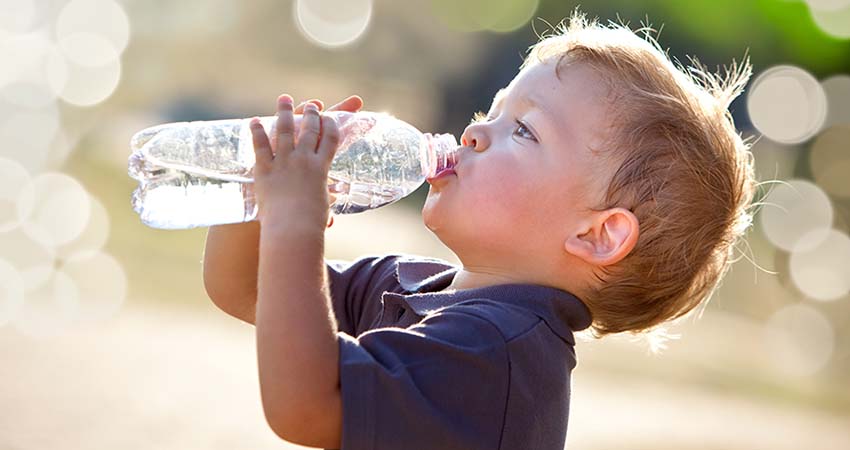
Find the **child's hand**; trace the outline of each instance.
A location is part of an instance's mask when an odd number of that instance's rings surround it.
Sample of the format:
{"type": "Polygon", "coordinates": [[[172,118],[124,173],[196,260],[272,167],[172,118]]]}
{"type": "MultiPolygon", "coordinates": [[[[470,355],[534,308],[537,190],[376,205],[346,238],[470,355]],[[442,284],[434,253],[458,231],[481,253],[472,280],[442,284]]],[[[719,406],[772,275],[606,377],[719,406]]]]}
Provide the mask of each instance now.
{"type": "MultiPolygon", "coordinates": [[[[327,109],[327,111],[346,111],[354,113],[360,111],[363,105],[363,99],[356,95],[352,95],[327,109]]],[[[319,111],[323,111],[324,105],[322,101],[318,99],[313,99],[300,103],[294,110],[294,115],[303,114],[304,108],[308,103],[312,103],[316,105],[319,111]]],[[[336,199],[336,195],[330,192],[329,197],[329,206],[333,204],[336,199]]],[[[327,224],[328,229],[333,225],[333,214],[332,211],[329,215],[329,220],[327,224]]],[[[271,141],[272,148],[275,148],[276,137],[276,133],[271,136],[270,143],[271,141]]]]}
{"type": "Polygon", "coordinates": [[[259,210],[258,219],[264,228],[270,225],[283,227],[289,233],[310,232],[324,229],[329,219],[329,197],[327,185],[328,171],[340,140],[339,130],[335,121],[327,116],[321,116],[316,105],[312,103],[305,104],[303,116],[298,130],[294,130],[293,102],[289,94],[279,96],[277,105],[278,117],[275,124],[274,149],[257,117],[250,122],[256,159],[254,174],[254,188],[259,210]]]}

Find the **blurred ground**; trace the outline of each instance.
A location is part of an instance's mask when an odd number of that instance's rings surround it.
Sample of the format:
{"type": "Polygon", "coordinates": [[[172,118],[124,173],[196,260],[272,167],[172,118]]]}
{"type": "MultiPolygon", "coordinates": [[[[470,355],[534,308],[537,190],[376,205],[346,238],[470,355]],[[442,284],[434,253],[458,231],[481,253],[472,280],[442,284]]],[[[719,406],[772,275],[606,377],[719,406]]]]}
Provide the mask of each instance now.
{"type": "MultiPolygon", "coordinates": [[[[253,327],[223,314],[210,304],[199,308],[158,308],[132,298],[115,319],[97,327],[42,341],[24,337],[7,327],[0,329],[0,358],[4,363],[0,376],[0,403],[6,406],[0,424],[0,448],[6,450],[39,449],[88,450],[112,449],[207,450],[303,448],[280,441],[266,425],[262,414],[257,379],[253,327]]],[[[714,344],[702,330],[728,329],[722,319],[711,316],[689,329],[695,330],[686,347],[647,364],[636,345],[617,340],[578,344],[579,364],[574,375],[568,448],[591,450],[616,449],[702,449],[841,450],[850,447],[850,414],[825,407],[759,398],[758,393],[686,384],[667,375],[646,373],[682,370],[690,365],[688,359],[714,344]],[[617,367],[607,367],[602,360],[617,361],[617,367]]],[[[738,338],[746,337],[746,329],[729,330],[738,338]]]]}

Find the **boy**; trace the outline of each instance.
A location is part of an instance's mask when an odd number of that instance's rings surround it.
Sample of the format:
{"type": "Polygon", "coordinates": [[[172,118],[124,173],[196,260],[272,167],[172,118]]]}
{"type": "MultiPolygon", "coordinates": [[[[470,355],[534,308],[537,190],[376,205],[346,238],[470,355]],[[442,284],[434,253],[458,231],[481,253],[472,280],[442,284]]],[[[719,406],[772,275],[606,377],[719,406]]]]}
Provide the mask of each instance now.
{"type": "MultiPolygon", "coordinates": [[[[255,325],[262,404],[269,425],[282,439],[312,447],[354,449],[562,449],[567,435],[571,372],[576,364],[573,334],[589,327],[596,337],[618,332],[647,332],[704,304],[726,269],[734,242],[747,229],[754,182],[749,148],[737,134],[727,109],[752,74],[748,62],[722,79],[695,69],[696,79],[678,70],[658,47],[621,26],[602,27],[576,11],[560,33],[535,44],[516,78],[496,95],[487,117],[480,114],[464,131],[454,171],[432,179],[422,214],[425,225],[460,258],[462,267],[410,255],[367,256],[349,264],[323,260],[323,234],[329,218],[326,175],[340,137],[335,122],[321,115],[318,100],[304,105],[301,130],[292,129],[292,98],[279,97],[277,133],[269,139],[255,120],[252,128],[256,155],[255,187],[260,209],[258,222],[210,227],[205,253],[203,282],[211,298],[222,310],[255,325]]],[[[363,101],[352,96],[334,109],[359,110],[363,101]]]]}

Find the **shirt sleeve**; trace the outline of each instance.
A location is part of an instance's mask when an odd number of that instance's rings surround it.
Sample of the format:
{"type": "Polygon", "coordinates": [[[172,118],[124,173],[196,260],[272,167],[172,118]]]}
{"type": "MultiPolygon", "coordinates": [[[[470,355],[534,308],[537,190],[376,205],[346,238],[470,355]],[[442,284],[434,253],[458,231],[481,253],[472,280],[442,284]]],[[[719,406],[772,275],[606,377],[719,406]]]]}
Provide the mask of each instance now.
{"type": "Polygon", "coordinates": [[[509,367],[505,340],[497,328],[488,321],[470,313],[467,307],[460,305],[437,311],[409,328],[388,327],[371,330],[355,338],[343,332],[337,332],[340,355],[340,375],[343,415],[342,450],[371,450],[424,449],[458,450],[495,449],[499,447],[508,393],[509,367]]]}
{"type": "Polygon", "coordinates": [[[329,259],[325,260],[332,306],[337,322],[339,330],[355,336],[368,327],[373,319],[379,316],[381,309],[381,295],[384,290],[391,288],[397,255],[386,255],[384,256],[365,256],[353,262],[329,259]]]}

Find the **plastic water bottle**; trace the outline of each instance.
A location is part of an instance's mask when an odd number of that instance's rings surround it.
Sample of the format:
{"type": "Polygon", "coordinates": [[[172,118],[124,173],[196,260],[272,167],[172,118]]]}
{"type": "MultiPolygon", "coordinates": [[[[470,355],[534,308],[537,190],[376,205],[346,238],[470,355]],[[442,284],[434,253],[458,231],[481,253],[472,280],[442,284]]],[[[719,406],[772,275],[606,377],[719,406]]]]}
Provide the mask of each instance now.
{"type": "MultiPolygon", "coordinates": [[[[145,129],[135,134],[130,141],[132,153],[128,161],[128,174],[140,183],[133,193],[132,204],[144,224],[160,229],[182,229],[255,220],[258,209],[254,194],[252,176],[255,158],[248,118],[227,120],[169,123],[145,129]]],[[[454,135],[422,133],[414,127],[386,113],[331,111],[322,114],[334,117],[340,128],[340,143],[329,170],[328,187],[334,201],[330,206],[334,214],[356,213],[393,203],[416,190],[426,179],[455,164],[458,145],[454,135]]],[[[261,117],[261,123],[270,137],[274,132],[275,116],[261,117]]],[[[302,116],[295,115],[296,131],[302,116]]]]}

